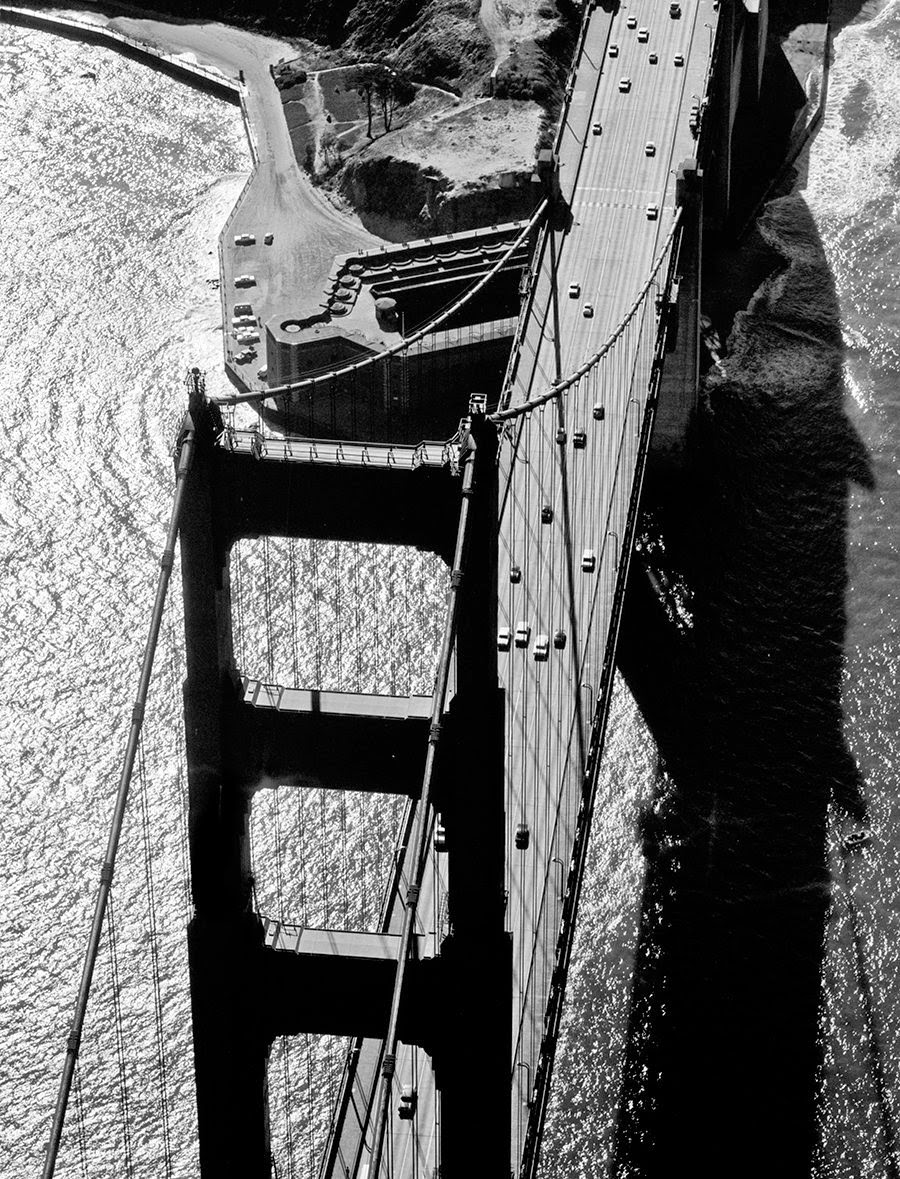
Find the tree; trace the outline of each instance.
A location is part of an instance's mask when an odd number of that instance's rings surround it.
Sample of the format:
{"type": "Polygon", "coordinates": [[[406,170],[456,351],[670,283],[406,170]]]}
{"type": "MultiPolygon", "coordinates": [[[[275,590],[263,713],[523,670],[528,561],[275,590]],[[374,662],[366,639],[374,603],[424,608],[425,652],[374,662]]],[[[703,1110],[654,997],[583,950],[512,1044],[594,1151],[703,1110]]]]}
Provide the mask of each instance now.
{"type": "Polygon", "coordinates": [[[375,94],[380,104],[385,132],[390,131],[393,114],[398,100],[399,91],[397,73],[387,67],[380,75],[375,84],[375,94]]]}
{"type": "Polygon", "coordinates": [[[380,79],[381,69],[376,66],[362,66],[357,71],[353,79],[352,85],[356,92],[366,102],[367,116],[367,137],[372,140],[373,101],[376,89],[380,79]]]}

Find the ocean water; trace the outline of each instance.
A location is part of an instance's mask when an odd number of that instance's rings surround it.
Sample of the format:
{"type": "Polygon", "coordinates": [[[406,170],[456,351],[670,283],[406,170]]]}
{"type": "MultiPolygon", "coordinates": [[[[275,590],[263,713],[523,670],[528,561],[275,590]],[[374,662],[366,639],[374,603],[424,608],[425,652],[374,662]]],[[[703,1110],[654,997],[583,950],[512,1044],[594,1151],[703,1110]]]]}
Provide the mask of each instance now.
{"type": "Polygon", "coordinates": [[[772,274],[734,325],[723,376],[709,376],[694,444],[691,483],[672,515],[644,521],[653,545],[669,552],[657,569],[666,584],[687,586],[678,612],[693,625],[638,635],[629,679],[641,704],[619,686],[603,772],[608,808],[630,806],[635,853],[610,863],[600,844],[591,867],[544,1154],[544,1174],[556,1176],[761,1175],[894,1178],[898,1173],[900,1022],[898,959],[900,816],[898,801],[900,522],[900,206],[900,5],[894,2],[836,36],[826,114],[816,139],[800,161],[794,193],[767,206],[759,230],[774,252],[772,274]],[[873,840],[859,851],[841,844],[866,810],[873,840]],[[621,994],[616,965],[635,960],[630,993],[621,994]],[[645,861],[637,855],[639,829],[650,834],[645,861]]]}
{"type": "MultiPolygon", "coordinates": [[[[184,408],[183,372],[190,362],[212,370],[221,345],[214,233],[244,181],[248,158],[240,122],[232,109],[96,47],[4,26],[0,30],[0,106],[5,130],[0,171],[3,337],[0,347],[0,394],[4,424],[0,470],[3,696],[0,771],[4,792],[2,885],[4,919],[2,1037],[9,1060],[0,1080],[0,1173],[11,1176],[38,1173],[64,1051],[129,720],[126,702],[133,698],[170,498],[173,431],[184,408]]],[[[63,1173],[83,1173],[77,1142],[85,1141],[87,1174],[121,1175],[130,1152],[150,1174],[147,1159],[160,1156],[161,1117],[150,1091],[158,1086],[150,963],[152,929],[165,978],[159,997],[168,1048],[166,1078],[176,1115],[172,1129],[180,1173],[193,1174],[189,1008],[175,980],[184,971],[182,930],[186,915],[178,748],[169,738],[178,715],[177,595],[165,632],[144,746],[150,840],[144,847],[141,790],[135,788],[114,896],[120,948],[118,970],[134,1121],[131,1143],[123,1141],[116,1102],[119,1046],[112,1035],[113,973],[107,942],[100,957],[81,1066],[83,1135],[72,1110],[63,1173]],[[156,915],[147,913],[144,850],[154,859],[156,915]]]]}
{"type": "MultiPolygon", "coordinates": [[[[724,381],[710,384],[702,434],[704,529],[716,558],[694,568],[692,646],[672,664],[703,759],[645,720],[625,682],[617,684],[598,799],[598,836],[585,891],[543,1163],[548,1177],[652,1174],[651,1149],[670,1146],[676,1108],[699,1143],[716,1141],[712,1120],[722,1118],[743,1146],[781,1107],[801,1124],[796,1149],[812,1146],[816,1179],[889,1176],[900,1040],[896,983],[900,809],[896,803],[899,658],[896,531],[900,482],[898,355],[900,3],[837,38],[828,110],[796,195],[769,209],[762,231],[787,262],[736,327],[724,381]],[[862,791],[875,837],[863,851],[842,854],[843,811],[862,791]],[[738,975],[767,990],[746,1030],[720,997],[738,975]],[[680,1106],[653,1078],[692,1053],[691,1100],[680,1106]],[[685,899],[723,882],[752,904],[717,913],[685,899]],[[673,855],[643,856],[641,814],[658,814],[673,855]],[[733,1036],[727,1054],[683,1038],[706,1021],[733,1036]],[[732,1083],[728,1103],[710,1092],[709,1074],[732,1083]],[[738,1076],[742,1060],[766,1103],[738,1076]]],[[[0,1176],[37,1172],[56,1088],[127,726],[171,492],[171,441],[184,404],[182,372],[198,363],[215,390],[221,342],[214,239],[249,165],[235,110],[97,48],[3,26],[0,47],[2,261],[0,556],[4,565],[0,768],[5,795],[0,879],[4,904],[0,1176]]],[[[171,604],[114,897],[119,956],[102,951],[60,1175],[197,1174],[183,928],[187,917],[179,727],[180,625],[176,593],[171,604]],[[129,1106],[130,1138],[121,1131],[123,1090],[129,1106]],[[154,908],[148,909],[146,861],[152,866],[154,908]],[[127,1043],[113,1033],[118,1001],[127,1043]],[[155,954],[162,985],[151,986],[155,954]]],[[[386,611],[383,654],[367,643],[368,628],[315,571],[340,566],[338,582],[372,578],[369,552],[245,545],[240,567],[248,604],[238,641],[251,675],[301,678],[297,647],[308,649],[329,687],[426,687],[440,571],[405,554],[392,557],[371,593],[386,611]],[[301,643],[283,614],[269,631],[248,603],[266,601],[266,564],[293,563],[300,583],[316,587],[301,616],[310,631],[301,643]],[[414,652],[399,601],[410,584],[424,604],[414,652]]],[[[261,908],[288,918],[366,924],[380,894],[377,875],[365,876],[361,834],[389,852],[394,816],[324,792],[307,804],[262,791],[253,830],[261,908]],[[331,878],[322,851],[324,830],[340,831],[345,853],[331,878]]],[[[277,1048],[272,1073],[274,1142],[282,1173],[310,1174],[341,1065],[341,1043],[323,1038],[277,1048]]]]}
{"type": "MultiPolygon", "coordinates": [[[[173,486],[172,443],[187,402],[182,380],[189,365],[202,367],[209,391],[225,391],[216,251],[217,233],[246,178],[250,159],[237,110],[98,47],[2,26],[0,116],[6,129],[0,185],[5,328],[0,347],[0,396],[6,419],[0,487],[4,684],[0,765],[6,795],[2,867],[5,925],[0,1023],[11,1066],[0,1075],[0,1176],[38,1172],[48,1133],[136,687],[173,486]]],[[[175,570],[112,895],[116,938],[103,937],[58,1175],[197,1175],[185,927],[191,913],[186,865],[181,690],[183,659],[178,574],[175,570]]],[[[430,693],[446,578],[438,558],[404,550],[375,553],[372,546],[241,541],[233,557],[237,652],[243,672],[262,679],[352,691],[430,693]],[[297,609],[283,606],[288,579],[297,609]]],[[[251,832],[258,908],[272,917],[339,928],[370,928],[376,924],[403,805],[331,791],[262,790],[255,801],[251,832]]],[[[275,1046],[270,1074],[273,1146],[282,1174],[314,1175],[344,1062],[344,1044],[332,1037],[298,1037],[275,1046]]]]}

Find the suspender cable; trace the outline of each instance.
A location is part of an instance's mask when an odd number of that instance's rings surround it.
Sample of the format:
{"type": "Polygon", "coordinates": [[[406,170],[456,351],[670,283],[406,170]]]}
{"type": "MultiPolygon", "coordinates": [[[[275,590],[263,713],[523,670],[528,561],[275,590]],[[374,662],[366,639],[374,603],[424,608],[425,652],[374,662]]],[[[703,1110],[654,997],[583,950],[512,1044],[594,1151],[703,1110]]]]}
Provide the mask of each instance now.
{"type": "Polygon", "coordinates": [[[513,419],[531,411],[551,401],[574,385],[598,364],[616,343],[642,305],[661,266],[668,255],[670,247],[681,222],[682,209],[680,205],[675,211],[674,219],[667,236],[646,280],[636,298],[619,324],[601,348],[564,379],[555,382],[549,390],[513,407],[492,413],[489,418],[496,423],[513,419]]]}
{"type": "Polygon", "coordinates": [[[103,865],[74,1014],[67,1042],[66,1053],[41,1179],[53,1179],[75,1067],[78,1056],[87,1006],[111,889],[113,874],[150,683],[152,671],[174,559],[174,552],[184,500],[186,480],[194,455],[194,430],[186,429],[181,440],[176,476],[175,493],[162,557],[149,630],[142,661],[137,692],[103,865]]]}
{"type": "Polygon", "coordinates": [[[382,1081],[374,1129],[374,1139],[369,1174],[372,1179],[378,1179],[384,1143],[396,1056],[400,1004],[417,913],[418,901],[426,863],[432,783],[438,742],[448,686],[457,627],[461,576],[465,561],[471,498],[474,490],[474,453],[465,465],[462,483],[462,502],[449,590],[448,605],[436,678],[422,790],[417,806],[416,824],[412,845],[412,879],[406,894],[397,965],[382,1067],[382,1081]]]}
{"type": "Polygon", "coordinates": [[[121,987],[118,963],[118,943],[113,898],[110,893],[108,909],[108,932],[114,1013],[114,1019],[117,1071],[118,1075],[123,1149],[125,1173],[130,1179],[134,1174],[130,1119],[130,1108],[127,1079],[127,1067],[121,1003],[121,987]]]}

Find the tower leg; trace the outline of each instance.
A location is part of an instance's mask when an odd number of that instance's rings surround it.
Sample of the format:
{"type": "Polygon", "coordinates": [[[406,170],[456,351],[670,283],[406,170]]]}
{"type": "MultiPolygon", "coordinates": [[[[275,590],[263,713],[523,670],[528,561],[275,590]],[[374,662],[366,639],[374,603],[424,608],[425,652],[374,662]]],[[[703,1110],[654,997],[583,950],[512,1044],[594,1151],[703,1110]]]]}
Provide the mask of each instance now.
{"type": "Polygon", "coordinates": [[[504,700],[498,685],[496,654],[497,589],[497,501],[496,434],[489,422],[473,418],[475,477],[471,504],[470,533],[462,586],[456,648],[456,694],[450,712],[455,753],[451,781],[445,784],[443,817],[447,833],[450,934],[443,947],[446,1025],[434,1058],[441,1095],[441,1175],[449,1179],[477,1174],[505,1177],[510,1173],[510,1092],[512,997],[512,942],[505,930],[504,875],[505,835],[504,782],[504,700]],[[473,1143],[472,1127],[477,1124],[477,1148],[473,1143]]]}
{"type": "Polygon", "coordinates": [[[227,710],[240,689],[233,657],[227,553],[219,542],[212,486],[214,424],[197,394],[190,405],[197,436],[196,458],[188,480],[180,536],[187,665],[184,701],[189,793],[189,837],[194,913],[188,935],[201,1174],[203,1179],[269,1179],[270,1169],[266,1082],[267,1045],[252,999],[252,962],[263,935],[252,909],[248,829],[250,799],[229,771],[227,710]]]}

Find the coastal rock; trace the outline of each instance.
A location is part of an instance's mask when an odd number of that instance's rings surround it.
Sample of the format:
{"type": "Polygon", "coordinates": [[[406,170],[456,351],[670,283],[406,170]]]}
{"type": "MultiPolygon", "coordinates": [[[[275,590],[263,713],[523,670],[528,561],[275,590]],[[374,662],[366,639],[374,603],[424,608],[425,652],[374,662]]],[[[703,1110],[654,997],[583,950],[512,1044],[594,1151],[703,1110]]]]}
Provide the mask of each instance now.
{"type": "Polygon", "coordinates": [[[533,102],[490,100],[472,104],[380,138],[349,158],[333,179],[337,193],[356,210],[365,224],[395,241],[430,233],[444,233],[528,217],[536,201],[531,180],[535,149],[540,134],[542,109],[533,102]]]}

